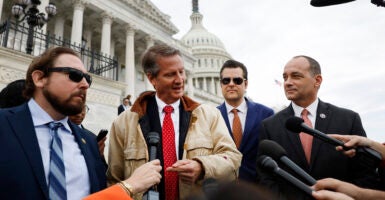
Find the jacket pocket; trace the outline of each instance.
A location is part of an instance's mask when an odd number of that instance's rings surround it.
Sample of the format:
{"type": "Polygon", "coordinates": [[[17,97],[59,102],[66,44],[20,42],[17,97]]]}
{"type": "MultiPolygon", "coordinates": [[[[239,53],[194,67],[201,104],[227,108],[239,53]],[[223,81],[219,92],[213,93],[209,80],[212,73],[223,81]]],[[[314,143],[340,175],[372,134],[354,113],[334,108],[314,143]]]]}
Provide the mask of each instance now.
{"type": "Polygon", "coordinates": [[[198,138],[191,141],[188,142],[190,143],[186,143],[185,146],[185,150],[187,154],[187,158],[192,158],[198,156],[200,156],[211,155],[213,151],[214,146],[212,140],[202,139],[198,138]]]}
{"type": "Polygon", "coordinates": [[[142,148],[137,148],[139,149],[133,148],[129,149],[126,149],[124,152],[124,163],[125,167],[124,172],[124,177],[126,178],[130,177],[134,170],[140,166],[146,163],[146,153],[147,155],[146,149],[142,148]]]}

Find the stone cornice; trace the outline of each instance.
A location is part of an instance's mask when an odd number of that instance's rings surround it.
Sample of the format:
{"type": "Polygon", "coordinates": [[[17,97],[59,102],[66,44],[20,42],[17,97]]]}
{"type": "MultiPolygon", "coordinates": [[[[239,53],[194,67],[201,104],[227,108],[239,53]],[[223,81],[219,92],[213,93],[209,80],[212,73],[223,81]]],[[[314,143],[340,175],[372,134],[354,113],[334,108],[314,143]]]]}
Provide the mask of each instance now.
{"type": "Polygon", "coordinates": [[[170,17],[167,15],[161,12],[151,1],[147,0],[120,0],[135,10],[141,15],[146,17],[163,27],[167,28],[172,34],[176,34],[179,31],[175,25],[170,21],[170,17]]]}

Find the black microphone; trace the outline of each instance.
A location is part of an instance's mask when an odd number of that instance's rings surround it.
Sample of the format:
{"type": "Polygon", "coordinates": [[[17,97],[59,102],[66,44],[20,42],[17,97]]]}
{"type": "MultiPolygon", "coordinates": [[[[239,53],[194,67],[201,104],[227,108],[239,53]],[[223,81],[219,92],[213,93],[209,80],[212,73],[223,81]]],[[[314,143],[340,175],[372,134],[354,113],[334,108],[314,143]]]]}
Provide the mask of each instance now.
{"type": "Polygon", "coordinates": [[[213,178],[208,178],[204,180],[203,179],[202,185],[202,189],[207,200],[208,199],[213,199],[214,195],[216,195],[218,191],[219,185],[217,180],[213,178]]]}
{"type": "Polygon", "coordinates": [[[305,124],[303,119],[298,117],[291,117],[287,119],[286,124],[285,124],[287,129],[293,132],[298,133],[303,132],[311,135],[321,140],[334,146],[342,146],[345,151],[348,150],[352,149],[353,148],[346,147],[343,142],[334,138],[328,136],[324,133],[312,128],[311,128],[305,124]]]}
{"type": "Polygon", "coordinates": [[[307,194],[311,196],[312,196],[312,192],[313,190],[307,185],[290,174],[282,169],[278,167],[277,163],[270,157],[268,156],[262,155],[258,157],[257,162],[257,166],[261,169],[265,170],[268,172],[273,173],[277,175],[290,183],[307,194]]]}
{"type": "MultiPolygon", "coordinates": [[[[157,147],[160,140],[160,138],[159,133],[155,132],[149,132],[146,138],[150,147],[149,158],[150,161],[155,160],[157,155],[157,147]]],[[[142,199],[145,200],[159,200],[159,193],[157,190],[157,186],[155,185],[145,193],[144,194],[142,199]]]]}
{"type": "MultiPolygon", "coordinates": [[[[286,120],[286,128],[291,131],[294,132],[298,133],[303,132],[311,135],[325,142],[335,146],[342,146],[345,151],[349,150],[354,148],[346,147],[343,142],[334,138],[330,137],[326,134],[315,129],[311,128],[305,124],[303,119],[298,117],[292,117],[286,120]]],[[[372,168],[376,168],[381,163],[382,159],[382,157],[380,153],[375,150],[368,147],[357,147],[356,150],[356,155],[357,159],[361,161],[360,163],[368,167],[372,168]]]]}
{"type": "Polygon", "coordinates": [[[354,1],[355,0],[311,0],[310,3],[312,6],[317,7],[329,6],[339,4],[341,4],[354,1]]]}
{"type": "Polygon", "coordinates": [[[150,146],[150,151],[149,160],[151,161],[156,159],[157,151],[157,146],[160,140],[160,138],[159,133],[155,132],[149,132],[147,136],[147,140],[150,146]]]}
{"type": "Polygon", "coordinates": [[[283,147],[274,141],[270,140],[263,140],[259,143],[259,147],[258,151],[260,154],[269,156],[275,160],[278,160],[285,164],[285,165],[306,181],[308,184],[313,185],[316,183],[316,180],[306,172],[300,167],[287,157],[286,152],[283,147]]]}

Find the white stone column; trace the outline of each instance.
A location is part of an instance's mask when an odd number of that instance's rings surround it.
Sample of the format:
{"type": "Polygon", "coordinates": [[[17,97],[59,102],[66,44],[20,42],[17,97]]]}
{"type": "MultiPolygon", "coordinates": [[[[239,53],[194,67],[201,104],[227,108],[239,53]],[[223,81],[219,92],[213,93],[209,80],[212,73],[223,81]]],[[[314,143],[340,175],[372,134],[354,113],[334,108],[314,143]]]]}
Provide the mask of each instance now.
{"type": "Polygon", "coordinates": [[[207,80],[206,81],[207,77],[203,77],[203,90],[207,92],[208,91],[207,80]]]}
{"type": "MultiPolygon", "coordinates": [[[[154,45],[154,41],[152,36],[148,35],[145,38],[146,46],[146,50],[147,50],[154,45]]],[[[145,90],[154,90],[153,86],[152,85],[149,80],[145,77],[145,90]]],[[[144,71],[145,75],[146,77],[146,74],[144,71]]]]}
{"type": "Polygon", "coordinates": [[[215,90],[216,92],[215,87],[215,82],[214,77],[211,77],[210,90],[212,94],[214,94],[216,93],[215,90]]]}
{"type": "Polygon", "coordinates": [[[188,97],[189,95],[192,99],[194,95],[193,77],[193,75],[191,71],[190,71],[186,74],[187,76],[187,81],[188,89],[187,93],[188,91],[188,97]]]}
{"type": "Polygon", "coordinates": [[[3,21],[2,18],[2,14],[3,4],[4,0],[1,0],[0,3],[0,22],[3,21]]]}
{"type": "Polygon", "coordinates": [[[102,28],[101,45],[101,52],[108,55],[110,52],[111,33],[112,17],[112,16],[107,13],[103,13],[102,16],[102,28]]]}
{"type": "Polygon", "coordinates": [[[222,89],[220,83],[220,81],[218,77],[219,82],[218,80],[218,82],[216,82],[217,91],[216,95],[222,96],[222,89]]]}
{"type": "Polygon", "coordinates": [[[134,44],[134,40],[135,30],[133,26],[127,25],[126,28],[126,44],[125,65],[125,81],[127,85],[126,90],[124,95],[126,95],[130,94],[134,97],[136,96],[135,91],[135,82],[136,78],[135,67],[135,59],[134,44]]]}
{"type": "MultiPolygon", "coordinates": [[[[86,50],[90,50],[91,49],[92,35],[92,30],[91,32],[90,28],[85,28],[83,36],[86,41],[86,43],[84,48],[85,52],[86,50]]],[[[91,62],[90,64],[90,60],[91,61],[90,57],[86,56],[83,56],[82,60],[83,60],[84,65],[86,66],[87,70],[89,70],[91,62]]]]}
{"type": "Polygon", "coordinates": [[[71,43],[72,44],[81,45],[82,37],[83,22],[83,18],[85,6],[85,4],[83,0],[73,0],[74,5],[74,9],[72,21],[71,43]]]}
{"type": "Polygon", "coordinates": [[[64,30],[65,21],[65,17],[61,15],[57,16],[55,16],[54,19],[55,21],[54,26],[55,24],[54,31],[55,37],[60,38],[62,40],[63,40],[64,30]]]}

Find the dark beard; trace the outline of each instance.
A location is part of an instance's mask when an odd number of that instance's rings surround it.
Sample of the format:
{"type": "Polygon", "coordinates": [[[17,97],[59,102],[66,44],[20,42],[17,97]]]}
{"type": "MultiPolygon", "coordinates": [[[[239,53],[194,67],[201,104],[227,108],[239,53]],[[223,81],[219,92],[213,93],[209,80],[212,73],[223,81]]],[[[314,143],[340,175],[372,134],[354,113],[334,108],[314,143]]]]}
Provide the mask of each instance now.
{"type": "Polygon", "coordinates": [[[72,97],[78,95],[80,94],[78,93],[84,93],[84,95],[86,95],[85,92],[81,91],[80,91],[77,93],[70,96],[70,98],[66,99],[64,102],[59,100],[56,96],[52,95],[45,87],[43,90],[43,95],[56,111],[57,111],[64,115],[69,116],[79,114],[83,109],[85,105],[85,101],[76,105],[70,105],[69,103],[72,97]]]}

